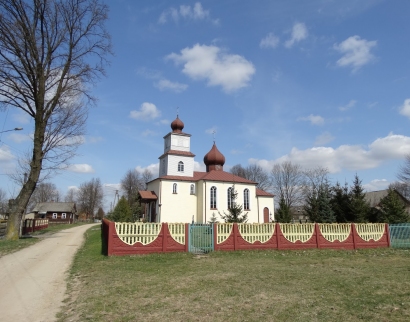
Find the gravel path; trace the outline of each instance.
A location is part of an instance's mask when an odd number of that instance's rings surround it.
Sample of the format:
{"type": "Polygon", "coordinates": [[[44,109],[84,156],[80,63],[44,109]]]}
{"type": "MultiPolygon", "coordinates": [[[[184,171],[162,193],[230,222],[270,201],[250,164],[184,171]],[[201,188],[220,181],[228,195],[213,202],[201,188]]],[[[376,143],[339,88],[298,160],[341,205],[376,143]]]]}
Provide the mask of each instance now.
{"type": "Polygon", "coordinates": [[[73,257],[84,241],[84,232],[93,225],[84,225],[61,231],[44,238],[45,239],[27,248],[0,258],[0,321],[5,322],[29,321],[34,322],[48,322],[55,321],[55,317],[63,301],[66,289],[66,275],[71,265],[73,257]]]}

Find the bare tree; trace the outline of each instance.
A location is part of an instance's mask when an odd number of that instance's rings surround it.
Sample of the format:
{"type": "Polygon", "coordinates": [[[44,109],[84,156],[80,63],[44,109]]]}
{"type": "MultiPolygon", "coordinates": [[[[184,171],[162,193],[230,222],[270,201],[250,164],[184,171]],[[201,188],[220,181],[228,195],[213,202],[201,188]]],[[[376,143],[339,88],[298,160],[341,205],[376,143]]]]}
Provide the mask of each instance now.
{"type": "Polygon", "coordinates": [[[64,199],[65,202],[76,202],[76,189],[72,188],[68,190],[64,199]]]}
{"type": "Polygon", "coordinates": [[[88,182],[82,183],[79,188],[76,195],[77,204],[77,208],[81,214],[85,214],[87,219],[93,218],[98,208],[102,207],[103,203],[104,196],[103,191],[103,187],[99,178],[94,178],[88,182]]]}
{"type": "Polygon", "coordinates": [[[7,196],[6,192],[2,189],[0,187],[0,214],[3,215],[5,214],[8,208],[8,203],[7,196]]]}
{"type": "Polygon", "coordinates": [[[246,171],[244,167],[240,164],[238,164],[231,167],[230,172],[231,173],[237,176],[244,178],[246,178],[246,171]]]}
{"type": "Polygon", "coordinates": [[[404,183],[410,183],[410,154],[407,154],[405,157],[404,164],[400,166],[399,171],[397,175],[398,180],[404,183]]]}
{"type": "Polygon", "coordinates": [[[249,180],[253,181],[257,183],[257,188],[264,190],[269,190],[270,188],[270,180],[269,175],[261,166],[254,164],[250,165],[245,168],[240,165],[241,164],[237,164],[230,169],[230,172],[233,174],[249,180]]]}
{"type": "Polygon", "coordinates": [[[82,140],[83,128],[87,113],[86,106],[94,100],[90,93],[90,85],[103,74],[107,55],[111,54],[111,41],[104,24],[107,19],[108,7],[97,0],[32,0],[0,0],[0,104],[6,108],[11,107],[17,108],[26,113],[33,119],[34,128],[32,149],[27,177],[13,205],[7,228],[7,239],[17,239],[21,218],[39,179],[43,168],[57,169],[66,163],[82,140]]]}
{"type": "Polygon", "coordinates": [[[398,191],[403,197],[410,200],[410,185],[406,183],[400,182],[394,182],[390,184],[388,188],[391,189],[398,191]]]}
{"type": "Polygon", "coordinates": [[[145,190],[147,187],[147,182],[151,181],[153,177],[153,176],[152,172],[148,169],[145,169],[143,172],[141,178],[142,176],[143,189],[145,190]]]}
{"type": "Polygon", "coordinates": [[[290,161],[285,161],[274,165],[271,171],[271,181],[273,193],[279,197],[279,201],[282,197],[283,198],[287,207],[293,207],[291,206],[301,205],[303,202],[303,195],[304,173],[300,165],[291,163],[290,161]]]}
{"type": "Polygon", "coordinates": [[[329,182],[329,170],[326,168],[319,166],[318,167],[304,171],[304,185],[303,189],[304,197],[306,198],[311,196],[314,194],[318,195],[320,188],[322,187],[329,182]]]}
{"type": "Polygon", "coordinates": [[[120,185],[121,183],[121,189],[123,192],[127,200],[129,205],[132,206],[137,198],[138,190],[143,190],[144,188],[142,181],[141,175],[140,174],[137,170],[133,169],[127,171],[125,175],[121,180],[120,185]]]}
{"type": "Polygon", "coordinates": [[[60,195],[55,184],[48,182],[43,182],[39,184],[38,184],[31,197],[28,205],[28,209],[30,210],[36,205],[34,204],[45,202],[51,202],[53,201],[58,202],[60,198],[60,195]]]}

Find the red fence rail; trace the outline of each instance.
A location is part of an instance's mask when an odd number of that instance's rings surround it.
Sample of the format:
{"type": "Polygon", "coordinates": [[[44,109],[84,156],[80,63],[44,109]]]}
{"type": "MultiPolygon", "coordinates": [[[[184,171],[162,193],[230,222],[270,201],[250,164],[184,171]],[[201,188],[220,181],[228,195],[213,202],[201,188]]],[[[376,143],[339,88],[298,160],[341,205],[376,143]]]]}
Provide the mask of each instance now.
{"type": "MultiPolygon", "coordinates": [[[[344,233],[339,233],[338,239],[328,237],[336,234],[328,233],[329,226],[318,224],[303,224],[299,226],[287,224],[255,224],[254,227],[266,225],[271,225],[271,234],[264,232],[265,241],[255,240],[251,243],[241,233],[246,227],[234,223],[230,231],[222,241],[218,243],[218,233],[217,224],[214,224],[214,250],[224,251],[274,249],[283,250],[296,250],[313,248],[346,249],[355,249],[383,247],[390,247],[390,241],[388,224],[379,224],[377,233],[371,233],[371,226],[363,226],[363,224],[344,224],[344,233]],[[290,230],[307,230],[304,240],[292,240],[290,230]]],[[[170,228],[173,224],[162,223],[157,235],[152,241],[145,244],[138,241],[134,242],[129,242],[130,236],[134,236],[129,232],[118,234],[114,222],[104,219],[102,223],[103,251],[107,256],[116,255],[125,255],[170,252],[188,252],[188,237],[189,224],[180,224],[185,226],[185,238],[183,243],[176,241],[175,237],[171,233],[170,228]]],[[[248,224],[249,228],[253,224],[248,224]]]]}
{"type": "Polygon", "coordinates": [[[23,223],[22,232],[23,235],[26,235],[34,232],[40,230],[48,228],[49,224],[49,223],[48,219],[25,219],[23,223]]]}

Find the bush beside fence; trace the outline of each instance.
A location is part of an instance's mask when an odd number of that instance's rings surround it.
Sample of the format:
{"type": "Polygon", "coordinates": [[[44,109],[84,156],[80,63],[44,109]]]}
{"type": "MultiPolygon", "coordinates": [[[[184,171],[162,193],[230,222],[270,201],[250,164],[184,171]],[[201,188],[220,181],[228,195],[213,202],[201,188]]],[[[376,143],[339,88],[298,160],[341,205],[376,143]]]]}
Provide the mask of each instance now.
{"type": "MultiPolygon", "coordinates": [[[[314,248],[347,249],[386,247],[390,246],[389,228],[388,224],[283,224],[276,223],[258,224],[232,224],[218,223],[213,225],[214,250],[226,251],[267,249],[292,250],[314,248]]],[[[189,236],[190,224],[182,223],[114,223],[104,218],[102,224],[103,252],[108,255],[125,255],[180,251],[185,252],[189,250],[189,236]]]]}

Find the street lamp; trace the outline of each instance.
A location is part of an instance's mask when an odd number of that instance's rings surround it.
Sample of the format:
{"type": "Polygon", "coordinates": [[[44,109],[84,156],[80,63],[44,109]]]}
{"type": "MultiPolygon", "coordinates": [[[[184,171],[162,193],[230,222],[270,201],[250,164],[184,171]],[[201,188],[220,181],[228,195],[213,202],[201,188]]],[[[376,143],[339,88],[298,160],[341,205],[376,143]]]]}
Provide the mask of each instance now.
{"type": "Polygon", "coordinates": [[[16,128],[8,130],[2,131],[0,131],[0,134],[5,132],[14,131],[19,131],[24,129],[22,128],[17,128],[16,126],[16,128]]]}

